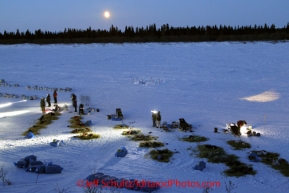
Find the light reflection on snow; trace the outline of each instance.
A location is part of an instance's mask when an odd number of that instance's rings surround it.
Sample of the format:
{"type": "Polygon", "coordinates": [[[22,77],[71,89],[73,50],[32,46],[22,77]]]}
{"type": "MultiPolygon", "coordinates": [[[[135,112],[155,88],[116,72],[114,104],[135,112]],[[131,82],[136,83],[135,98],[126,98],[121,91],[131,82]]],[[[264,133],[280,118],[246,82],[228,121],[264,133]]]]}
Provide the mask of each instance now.
{"type": "Polygon", "coordinates": [[[9,106],[13,104],[13,103],[10,102],[10,103],[1,104],[0,107],[1,108],[9,106]]]}
{"type": "Polygon", "coordinates": [[[2,113],[0,113],[0,118],[8,116],[14,116],[26,113],[31,112],[27,110],[22,110],[20,111],[14,111],[2,113]]]}
{"type": "Polygon", "coordinates": [[[22,101],[12,102],[7,103],[3,104],[0,104],[0,108],[6,107],[11,105],[15,103],[24,102],[28,101],[26,100],[20,100],[22,101]]]}
{"type": "Polygon", "coordinates": [[[247,125],[245,125],[240,128],[240,132],[242,135],[246,135],[248,131],[248,129],[247,125]]]}
{"type": "Polygon", "coordinates": [[[276,100],[280,98],[280,94],[276,92],[273,90],[270,90],[266,91],[260,94],[247,97],[241,98],[241,100],[246,100],[252,102],[271,102],[276,100]]]}

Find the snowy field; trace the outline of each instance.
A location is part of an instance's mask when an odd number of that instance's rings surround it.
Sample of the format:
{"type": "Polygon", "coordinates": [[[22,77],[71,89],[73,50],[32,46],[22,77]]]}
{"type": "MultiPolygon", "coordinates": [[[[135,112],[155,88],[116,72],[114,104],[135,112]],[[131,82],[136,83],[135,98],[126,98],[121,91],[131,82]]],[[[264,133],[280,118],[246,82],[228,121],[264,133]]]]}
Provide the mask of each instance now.
{"type": "MultiPolygon", "coordinates": [[[[0,93],[44,97],[48,94],[52,95],[52,91],[38,90],[26,90],[27,86],[36,86],[52,88],[62,88],[71,87],[77,96],[80,105],[80,95],[90,97],[89,106],[100,110],[84,116],[84,120],[92,120],[91,129],[102,136],[98,139],[84,141],[74,138],[69,127],[69,119],[77,114],[72,109],[70,98],[71,92],[58,92],[59,105],[69,104],[69,111],[63,111],[61,116],[33,139],[25,139],[21,134],[34,124],[41,115],[39,99],[20,102],[22,98],[8,98],[0,97],[0,164],[8,172],[7,177],[13,185],[4,187],[0,180],[0,192],[10,193],[21,192],[55,192],[57,186],[63,188],[68,192],[85,192],[75,184],[95,172],[99,172],[120,178],[166,182],[170,180],[202,182],[220,182],[221,186],[212,188],[211,193],[226,193],[225,183],[234,182],[235,188],[232,192],[240,193],[244,192],[283,193],[289,190],[289,180],[278,171],[262,163],[253,163],[248,160],[247,153],[252,150],[264,150],[279,153],[281,157],[289,161],[289,132],[288,128],[289,78],[289,42],[271,43],[267,42],[245,43],[221,42],[223,43],[181,43],[113,44],[36,45],[0,45],[0,80],[4,79],[11,87],[0,87],[0,93]],[[242,162],[253,165],[258,174],[241,177],[227,177],[222,172],[229,168],[223,164],[214,164],[198,157],[188,148],[195,148],[198,144],[181,141],[179,138],[194,134],[210,138],[207,142],[201,143],[221,146],[228,153],[237,155],[242,162]],[[113,129],[114,126],[123,122],[107,120],[107,115],[114,114],[116,108],[121,108],[124,116],[123,123],[140,130],[146,135],[150,132],[162,142],[166,144],[164,148],[180,152],[174,154],[169,164],[151,160],[147,154],[152,148],[138,148],[139,143],[121,135],[122,131],[113,129]],[[225,128],[226,123],[235,123],[239,120],[245,120],[256,131],[261,133],[261,137],[248,137],[244,134],[240,138],[244,141],[250,143],[252,148],[244,150],[234,150],[225,141],[239,139],[231,134],[213,132],[216,126],[220,131],[225,128]],[[39,160],[60,165],[64,168],[61,174],[43,174],[39,175],[14,167],[13,162],[32,154],[39,160]],[[163,121],[172,122],[183,118],[194,127],[194,133],[182,132],[177,129],[167,133],[161,129],[152,128],[151,110],[160,110],[163,121]],[[127,147],[128,153],[124,158],[115,157],[116,150],[123,146],[127,147]],[[63,147],[53,147],[48,144],[54,139],[63,140],[67,145],[63,147]],[[207,167],[202,171],[191,169],[202,160],[207,161],[207,167]],[[15,88],[13,84],[20,84],[15,88]]],[[[168,188],[162,188],[156,192],[203,192],[203,188],[178,187],[174,185],[168,188]]],[[[114,192],[135,192],[127,189],[118,189],[114,192]]]]}

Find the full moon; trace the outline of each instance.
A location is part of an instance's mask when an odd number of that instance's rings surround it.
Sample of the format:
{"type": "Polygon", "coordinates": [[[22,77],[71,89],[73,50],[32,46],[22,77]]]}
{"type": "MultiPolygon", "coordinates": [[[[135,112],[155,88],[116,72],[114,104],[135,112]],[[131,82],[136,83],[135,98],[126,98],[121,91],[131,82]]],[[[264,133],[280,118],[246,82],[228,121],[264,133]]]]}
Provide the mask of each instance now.
{"type": "Polygon", "coordinates": [[[105,18],[109,18],[110,16],[110,14],[107,10],[105,13],[104,11],[104,16],[105,18]]]}

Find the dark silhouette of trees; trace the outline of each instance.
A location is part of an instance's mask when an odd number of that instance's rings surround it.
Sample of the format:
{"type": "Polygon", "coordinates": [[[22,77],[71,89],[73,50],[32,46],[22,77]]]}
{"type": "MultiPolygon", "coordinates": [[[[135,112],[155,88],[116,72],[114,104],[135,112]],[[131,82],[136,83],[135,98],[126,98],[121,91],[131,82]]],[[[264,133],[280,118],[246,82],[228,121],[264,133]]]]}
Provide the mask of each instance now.
{"type": "Polygon", "coordinates": [[[289,22],[282,28],[276,28],[274,24],[270,26],[265,23],[264,25],[244,26],[228,26],[224,25],[216,26],[218,25],[211,26],[173,27],[168,24],[164,24],[159,28],[154,24],[144,27],[140,27],[126,26],[123,32],[115,26],[111,25],[110,30],[93,29],[90,27],[84,30],[78,29],[65,28],[64,31],[57,32],[43,31],[39,29],[32,32],[27,29],[25,32],[20,32],[17,28],[16,32],[8,32],[5,30],[2,34],[0,31],[0,44],[8,44],[31,43],[41,44],[60,43],[108,43],[137,42],[190,42],[213,41],[268,41],[289,40],[289,22]]]}

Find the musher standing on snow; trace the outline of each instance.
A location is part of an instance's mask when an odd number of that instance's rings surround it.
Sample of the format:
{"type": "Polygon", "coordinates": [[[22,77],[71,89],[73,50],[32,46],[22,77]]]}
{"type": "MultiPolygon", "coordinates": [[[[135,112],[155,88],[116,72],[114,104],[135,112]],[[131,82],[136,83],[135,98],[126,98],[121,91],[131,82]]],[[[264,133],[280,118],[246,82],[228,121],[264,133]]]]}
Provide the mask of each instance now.
{"type": "Polygon", "coordinates": [[[73,93],[71,98],[73,107],[75,108],[75,112],[77,112],[77,98],[75,94],[73,93]]]}
{"type": "Polygon", "coordinates": [[[48,107],[52,107],[51,106],[50,94],[47,94],[46,101],[48,103],[48,107]]]}
{"type": "Polygon", "coordinates": [[[45,105],[46,107],[45,103],[45,99],[43,98],[41,98],[40,103],[41,110],[44,115],[45,113],[45,105]]]}
{"type": "Polygon", "coordinates": [[[54,99],[54,103],[57,103],[57,93],[55,89],[53,95],[54,99]]]}

